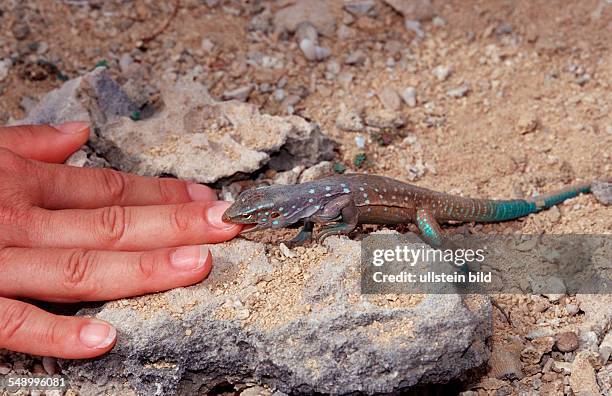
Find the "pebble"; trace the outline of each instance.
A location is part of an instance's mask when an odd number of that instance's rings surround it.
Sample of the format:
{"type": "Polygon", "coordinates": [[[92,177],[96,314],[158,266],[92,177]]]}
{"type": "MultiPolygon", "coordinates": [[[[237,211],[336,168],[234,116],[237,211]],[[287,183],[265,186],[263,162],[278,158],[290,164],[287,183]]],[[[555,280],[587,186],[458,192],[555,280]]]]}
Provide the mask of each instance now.
{"type": "Polygon", "coordinates": [[[433,70],[433,72],[436,77],[439,81],[445,81],[449,77],[452,72],[452,68],[450,66],[438,65],[433,70]]]}
{"type": "Polygon", "coordinates": [[[280,243],[279,248],[281,252],[285,257],[290,258],[295,258],[299,256],[293,251],[286,246],[285,243],[280,243]]]}
{"type": "Polygon", "coordinates": [[[521,113],[518,120],[517,125],[518,130],[520,134],[526,134],[532,132],[537,129],[539,124],[539,120],[537,116],[534,112],[527,111],[521,113]]]}
{"type": "Polygon", "coordinates": [[[0,375],[6,375],[11,372],[11,365],[8,363],[0,363],[0,375]]]}
{"type": "Polygon", "coordinates": [[[46,356],[42,358],[42,365],[46,373],[50,375],[54,375],[58,373],[59,371],[59,366],[57,362],[57,359],[53,357],[48,357],[46,356]]]}
{"type": "Polygon", "coordinates": [[[553,362],[551,366],[552,371],[559,373],[568,374],[572,373],[572,364],[568,362],[562,362],[554,360],[551,361],[553,362]]]}
{"type": "MultiPolygon", "coordinates": [[[[610,205],[612,202],[612,183],[610,182],[599,181],[595,181],[592,186],[592,192],[596,199],[600,202],[605,205],[610,205]]],[[[0,79],[1,81],[1,76],[0,79]]]]}
{"type": "Polygon", "coordinates": [[[352,65],[361,65],[365,62],[366,58],[366,54],[361,50],[356,50],[349,54],[345,60],[345,64],[352,65]]]}
{"type": "Polygon", "coordinates": [[[465,84],[461,85],[461,86],[447,91],[447,95],[454,98],[460,98],[466,96],[470,89],[469,85],[465,84]]]}
{"type": "Polygon", "coordinates": [[[405,28],[409,31],[415,32],[414,33],[418,36],[416,37],[422,38],[425,36],[425,32],[422,30],[421,25],[419,21],[405,19],[405,28]]]}
{"type": "Polygon", "coordinates": [[[356,145],[359,149],[364,149],[366,144],[366,139],[364,136],[360,135],[359,135],[355,137],[355,141],[356,145]]]}
{"type": "Polygon", "coordinates": [[[6,79],[7,76],[12,65],[12,64],[11,60],[7,58],[7,59],[0,60],[0,82],[6,79]]]}
{"type": "Polygon", "coordinates": [[[319,61],[323,60],[327,58],[331,55],[331,50],[328,48],[319,46],[315,44],[312,40],[308,39],[304,39],[299,43],[300,48],[306,59],[313,61],[319,61]]]}
{"type": "Polygon", "coordinates": [[[362,16],[371,15],[372,12],[375,11],[375,4],[376,4],[375,0],[354,0],[344,4],[343,8],[348,12],[352,14],[357,17],[362,16]]]}
{"type": "Polygon", "coordinates": [[[351,28],[344,24],[341,24],[338,28],[336,33],[339,40],[343,41],[348,39],[352,37],[356,34],[355,30],[351,28]]]}
{"type": "Polygon", "coordinates": [[[446,21],[441,17],[437,16],[433,18],[432,23],[433,25],[437,27],[441,27],[446,25],[446,21]]]}
{"type": "Polygon", "coordinates": [[[408,87],[403,90],[401,95],[404,102],[410,107],[415,107],[417,103],[416,94],[416,89],[413,87],[408,87]]]}
{"type": "Polygon", "coordinates": [[[240,101],[245,102],[253,89],[253,85],[246,85],[248,86],[243,86],[235,89],[223,92],[222,97],[223,100],[236,100],[240,101]]]}
{"type": "Polygon", "coordinates": [[[311,24],[307,22],[301,22],[297,27],[295,35],[299,43],[300,42],[305,39],[311,40],[310,41],[315,44],[318,44],[318,33],[315,27],[311,24]]]}
{"type": "Polygon", "coordinates": [[[277,102],[282,102],[286,96],[286,94],[284,90],[282,89],[276,89],[273,94],[273,99],[277,102]]]}
{"type": "Polygon", "coordinates": [[[342,88],[348,91],[354,78],[354,74],[347,72],[342,72],[338,74],[337,79],[338,83],[342,86],[342,88]]]}
{"type": "Polygon", "coordinates": [[[123,53],[120,58],[119,61],[119,66],[122,73],[125,74],[129,71],[130,67],[133,63],[133,59],[131,55],[128,53],[123,53]]]}
{"type": "Polygon", "coordinates": [[[401,99],[397,92],[389,85],[385,85],[377,94],[378,98],[385,108],[394,111],[398,111],[401,106],[401,99]]]}
{"type": "Polygon", "coordinates": [[[340,129],[346,131],[360,131],[364,130],[365,126],[362,118],[358,111],[353,108],[349,108],[345,103],[340,103],[340,109],[338,115],[336,119],[336,126],[340,129]]]}
{"type": "Polygon", "coordinates": [[[435,10],[432,4],[431,0],[383,0],[391,7],[408,19],[422,21],[432,19],[435,14],[435,10]]]}
{"type": "Polygon", "coordinates": [[[579,307],[575,304],[567,304],[565,307],[567,314],[572,316],[577,314],[579,311],[579,307]]]}
{"type": "Polygon", "coordinates": [[[579,340],[577,335],[573,332],[569,331],[570,332],[564,332],[556,335],[556,342],[555,344],[558,350],[562,352],[571,352],[577,349],[579,345],[579,340]]]}
{"type": "Polygon", "coordinates": [[[214,49],[215,45],[215,43],[209,39],[208,38],[204,38],[201,43],[201,47],[205,52],[209,53],[214,49]]]}

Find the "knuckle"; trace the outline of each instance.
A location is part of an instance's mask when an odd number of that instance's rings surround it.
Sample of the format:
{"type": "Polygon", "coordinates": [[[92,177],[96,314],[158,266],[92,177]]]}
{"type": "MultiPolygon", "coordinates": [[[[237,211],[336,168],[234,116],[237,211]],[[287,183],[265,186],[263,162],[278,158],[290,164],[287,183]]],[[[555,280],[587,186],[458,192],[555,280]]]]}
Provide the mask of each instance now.
{"type": "Polygon", "coordinates": [[[172,228],[176,232],[184,232],[194,228],[198,219],[203,218],[195,213],[191,204],[180,204],[173,208],[171,212],[171,216],[170,220],[172,228]]]}
{"type": "Polygon", "coordinates": [[[96,220],[96,229],[102,243],[113,246],[118,244],[122,241],[126,231],[127,225],[127,210],[120,206],[110,206],[98,210],[98,214],[96,220]]]}
{"type": "Polygon", "coordinates": [[[10,344],[20,331],[25,328],[25,325],[30,314],[32,312],[30,307],[26,304],[14,301],[9,301],[5,307],[0,312],[0,343],[5,344],[10,344]]]}
{"type": "Polygon", "coordinates": [[[69,255],[68,260],[64,265],[63,284],[65,290],[69,296],[77,299],[90,298],[96,295],[100,289],[99,285],[95,281],[93,276],[96,266],[99,261],[99,253],[94,251],[76,250],[69,255]]]}
{"type": "Polygon", "coordinates": [[[172,203],[176,201],[176,195],[175,183],[171,180],[159,178],[157,181],[157,185],[159,197],[162,204],[168,204],[172,203]]]}
{"type": "Polygon", "coordinates": [[[124,195],[126,189],[126,185],[127,183],[125,175],[121,172],[110,169],[104,169],[100,171],[102,184],[105,194],[111,198],[115,202],[119,202],[124,195]]]}
{"type": "Polygon", "coordinates": [[[158,264],[159,260],[155,254],[151,252],[147,252],[140,254],[138,262],[138,269],[142,278],[145,280],[150,279],[153,275],[158,264]]]}

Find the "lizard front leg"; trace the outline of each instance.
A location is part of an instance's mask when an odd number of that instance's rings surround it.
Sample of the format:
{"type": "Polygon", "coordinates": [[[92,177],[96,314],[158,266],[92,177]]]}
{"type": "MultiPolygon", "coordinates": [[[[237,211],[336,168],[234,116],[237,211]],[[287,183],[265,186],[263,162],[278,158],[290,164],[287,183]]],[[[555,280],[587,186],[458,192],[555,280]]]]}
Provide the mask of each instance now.
{"type": "MultiPolygon", "coordinates": [[[[343,201],[337,203],[336,209],[339,209],[339,214],[333,217],[333,219],[338,219],[340,223],[324,227],[320,230],[316,241],[321,242],[329,236],[340,234],[347,234],[354,230],[358,223],[358,209],[351,197],[348,195],[343,197],[343,201]],[[343,206],[338,204],[343,203],[343,206]]],[[[330,218],[334,213],[329,212],[327,217],[330,218]]]]}
{"type": "Polygon", "coordinates": [[[312,235],[314,224],[312,221],[306,220],[302,228],[298,234],[292,239],[286,242],[287,246],[290,247],[299,246],[303,245],[308,242],[312,239],[312,235]]]}

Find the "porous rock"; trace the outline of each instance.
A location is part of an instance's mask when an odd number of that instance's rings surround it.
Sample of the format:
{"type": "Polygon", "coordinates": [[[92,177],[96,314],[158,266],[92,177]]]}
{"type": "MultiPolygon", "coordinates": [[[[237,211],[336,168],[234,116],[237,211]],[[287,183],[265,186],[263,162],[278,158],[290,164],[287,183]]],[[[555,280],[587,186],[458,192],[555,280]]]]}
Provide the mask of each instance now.
{"type": "Polygon", "coordinates": [[[81,311],[114,324],[118,330],[118,343],[111,352],[98,359],[62,361],[63,371],[83,394],[90,394],[102,389],[106,392],[131,390],[139,394],[159,394],[204,392],[219,383],[255,383],[289,393],[385,393],[423,383],[444,383],[485,362],[489,354],[485,341],[491,334],[491,307],[485,298],[456,295],[396,296],[392,304],[382,295],[369,296],[360,294],[360,243],[332,236],[326,240],[326,246],[318,246],[301,252],[297,258],[284,258],[282,262],[268,258],[264,244],[241,240],[210,246],[216,264],[209,278],[197,285],[134,299],[108,303],[96,311],[81,311]]]}

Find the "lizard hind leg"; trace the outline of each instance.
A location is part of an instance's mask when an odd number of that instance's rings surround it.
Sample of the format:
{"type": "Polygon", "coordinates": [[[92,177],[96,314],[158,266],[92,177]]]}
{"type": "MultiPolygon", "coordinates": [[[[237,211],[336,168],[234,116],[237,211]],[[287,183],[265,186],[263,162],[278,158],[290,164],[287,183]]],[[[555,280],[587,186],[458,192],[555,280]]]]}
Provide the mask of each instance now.
{"type": "Polygon", "coordinates": [[[421,238],[432,247],[440,247],[443,242],[443,232],[440,226],[429,209],[423,208],[419,208],[416,213],[416,224],[419,229],[421,233],[421,238]]]}
{"type": "Polygon", "coordinates": [[[329,236],[334,235],[343,234],[347,234],[354,230],[358,223],[358,210],[355,204],[350,200],[341,210],[341,221],[337,224],[326,226],[321,228],[317,236],[317,241],[321,242],[329,236]]]}

